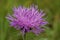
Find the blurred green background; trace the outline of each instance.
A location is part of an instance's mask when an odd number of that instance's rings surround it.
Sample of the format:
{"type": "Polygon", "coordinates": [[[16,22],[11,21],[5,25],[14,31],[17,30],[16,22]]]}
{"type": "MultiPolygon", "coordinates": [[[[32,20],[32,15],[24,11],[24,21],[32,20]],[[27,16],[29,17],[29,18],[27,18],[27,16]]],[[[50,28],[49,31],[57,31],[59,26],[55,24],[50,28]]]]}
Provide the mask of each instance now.
{"type": "Polygon", "coordinates": [[[21,5],[28,7],[32,5],[33,4],[38,6],[38,8],[44,10],[44,11],[46,14],[46,20],[50,23],[44,28],[46,29],[44,33],[43,33],[38,36],[35,35],[31,33],[27,33],[26,36],[26,38],[24,39],[29,40],[60,40],[60,0],[0,0],[0,40],[23,40],[22,37],[21,33],[15,29],[9,26],[9,24],[5,17],[7,17],[5,16],[9,13],[13,13],[12,10],[12,9],[15,5],[17,7],[21,5]]]}

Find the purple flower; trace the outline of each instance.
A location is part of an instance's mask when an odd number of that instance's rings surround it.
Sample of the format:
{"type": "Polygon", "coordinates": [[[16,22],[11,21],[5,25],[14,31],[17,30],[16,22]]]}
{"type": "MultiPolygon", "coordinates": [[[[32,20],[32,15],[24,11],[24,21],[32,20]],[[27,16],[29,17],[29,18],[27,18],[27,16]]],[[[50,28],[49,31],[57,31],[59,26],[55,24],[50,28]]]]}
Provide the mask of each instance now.
{"type": "Polygon", "coordinates": [[[10,22],[10,25],[18,30],[22,30],[20,31],[24,34],[27,32],[32,32],[36,34],[38,34],[44,30],[42,27],[43,26],[47,24],[47,20],[46,22],[44,18],[41,18],[45,15],[41,9],[40,12],[36,9],[38,8],[33,7],[27,8],[20,6],[18,8],[14,7],[16,8],[13,8],[13,12],[15,12],[11,15],[13,16],[9,15],[6,17],[10,22]]]}

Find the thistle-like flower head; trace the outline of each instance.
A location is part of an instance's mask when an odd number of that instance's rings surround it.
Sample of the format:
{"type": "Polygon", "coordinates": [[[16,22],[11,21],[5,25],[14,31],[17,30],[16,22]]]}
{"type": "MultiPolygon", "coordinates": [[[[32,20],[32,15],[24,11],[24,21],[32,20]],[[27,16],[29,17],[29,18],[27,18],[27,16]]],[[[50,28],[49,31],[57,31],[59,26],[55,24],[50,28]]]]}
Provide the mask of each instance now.
{"type": "Polygon", "coordinates": [[[33,7],[28,8],[20,6],[18,8],[14,7],[16,8],[13,8],[13,12],[12,16],[10,15],[9,14],[6,18],[10,21],[10,25],[15,28],[19,30],[22,30],[20,31],[24,34],[27,32],[32,32],[36,34],[38,34],[44,30],[41,28],[41,27],[47,24],[47,23],[43,17],[45,14],[45,12],[44,14],[42,10],[38,11],[37,8],[33,7]]]}

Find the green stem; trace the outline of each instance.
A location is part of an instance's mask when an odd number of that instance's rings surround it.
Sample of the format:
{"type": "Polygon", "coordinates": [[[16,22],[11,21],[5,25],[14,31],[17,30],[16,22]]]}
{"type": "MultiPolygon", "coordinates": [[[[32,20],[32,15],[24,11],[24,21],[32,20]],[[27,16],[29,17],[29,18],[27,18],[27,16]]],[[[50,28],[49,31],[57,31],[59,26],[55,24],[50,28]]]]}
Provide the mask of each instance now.
{"type": "Polygon", "coordinates": [[[26,34],[25,34],[23,35],[22,36],[23,40],[25,40],[26,34]]]}

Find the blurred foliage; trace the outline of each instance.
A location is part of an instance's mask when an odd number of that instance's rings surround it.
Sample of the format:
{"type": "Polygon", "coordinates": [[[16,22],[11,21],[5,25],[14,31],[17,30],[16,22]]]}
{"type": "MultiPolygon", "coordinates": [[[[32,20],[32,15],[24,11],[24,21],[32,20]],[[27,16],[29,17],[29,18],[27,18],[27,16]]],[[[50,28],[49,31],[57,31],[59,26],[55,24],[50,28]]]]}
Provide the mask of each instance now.
{"type": "Polygon", "coordinates": [[[28,7],[34,4],[35,5],[37,5],[39,9],[45,10],[44,11],[46,14],[46,19],[49,23],[46,27],[46,31],[38,36],[36,36],[32,33],[27,33],[26,36],[26,40],[60,40],[60,0],[0,0],[0,40],[24,40],[22,38],[22,34],[21,36],[20,31],[18,31],[15,29],[9,26],[9,24],[5,17],[7,17],[5,16],[9,13],[13,13],[12,10],[12,8],[16,6],[17,7],[21,5],[24,6],[28,7]]]}

